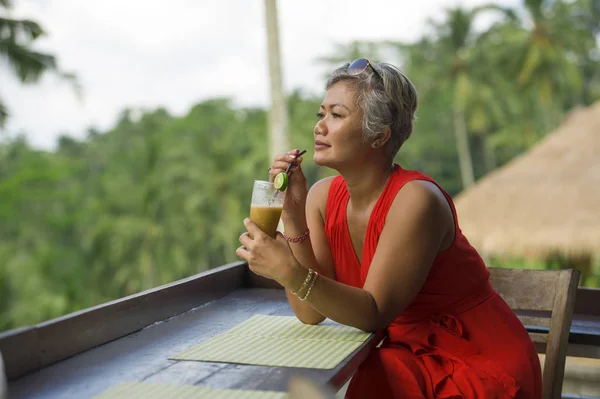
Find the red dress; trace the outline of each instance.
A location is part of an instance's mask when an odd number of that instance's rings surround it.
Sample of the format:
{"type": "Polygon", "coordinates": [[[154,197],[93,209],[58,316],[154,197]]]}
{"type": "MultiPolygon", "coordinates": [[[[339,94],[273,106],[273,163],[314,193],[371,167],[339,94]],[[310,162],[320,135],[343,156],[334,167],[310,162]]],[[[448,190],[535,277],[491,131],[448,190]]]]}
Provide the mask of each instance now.
{"type": "MultiPolygon", "coordinates": [[[[354,375],[347,392],[347,398],[486,398],[542,398],[541,368],[535,348],[522,324],[511,309],[491,287],[488,281],[489,273],[482,259],[459,229],[454,206],[450,196],[442,190],[451,206],[455,221],[456,235],[451,247],[437,255],[422,289],[410,304],[386,329],[386,338],[380,348],[374,350],[354,375]]],[[[352,244],[346,221],[346,213],[349,196],[345,182],[340,175],[333,180],[329,191],[326,209],[326,232],[333,256],[338,281],[356,287],[363,287],[389,209],[399,189],[410,180],[425,180],[438,184],[420,172],[405,170],[396,164],[394,171],[372,212],[366,231],[362,259],[358,260],[352,244]]]]}

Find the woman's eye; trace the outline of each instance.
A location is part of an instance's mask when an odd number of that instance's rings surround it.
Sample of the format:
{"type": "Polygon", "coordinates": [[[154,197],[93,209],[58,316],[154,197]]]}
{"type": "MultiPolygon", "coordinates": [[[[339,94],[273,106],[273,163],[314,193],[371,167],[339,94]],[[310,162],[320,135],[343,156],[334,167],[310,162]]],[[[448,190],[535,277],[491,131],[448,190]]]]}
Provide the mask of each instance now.
{"type": "Polygon", "coordinates": [[[333,117],[336,118],[341,118],[342,116],[340,114],[332,113],[333,117]]]}
{"type": "Polygon", "coordinates": [[[321,113],[317,113],[316,115],[318,119],[321,119],[325,116],[321,113]]]}

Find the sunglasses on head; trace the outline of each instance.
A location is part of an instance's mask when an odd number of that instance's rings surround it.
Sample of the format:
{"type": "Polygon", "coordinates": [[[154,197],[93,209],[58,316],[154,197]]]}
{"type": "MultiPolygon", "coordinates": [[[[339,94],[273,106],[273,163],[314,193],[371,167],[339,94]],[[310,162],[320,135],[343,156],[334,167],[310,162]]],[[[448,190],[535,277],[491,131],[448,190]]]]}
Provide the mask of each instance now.
{"type": "Polygon", "coordinates": [[[383,79],[379,72],[374,68],[370,61],[364,58],[359,58],[349,63],[345,63],[347,73],[351,75],[357,75],[363,72],[370,66],[376,75],[383,81],[383,79]]]}

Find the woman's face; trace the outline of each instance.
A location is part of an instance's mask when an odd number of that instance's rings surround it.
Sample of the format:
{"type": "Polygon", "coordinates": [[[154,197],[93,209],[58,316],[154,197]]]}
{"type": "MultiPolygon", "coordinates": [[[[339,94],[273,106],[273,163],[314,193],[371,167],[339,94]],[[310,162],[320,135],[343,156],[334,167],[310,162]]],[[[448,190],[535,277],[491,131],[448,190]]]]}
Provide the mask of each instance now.
{"type": "Polygon", "coordinates": [[[330,167],[336,169],[351,162],[355,162],[364,152],[370,148],[369,144],[363,141],[362,124],[363,112],[356,106],[355,93],[346,82],[342,81],[333,85],[327,90],[318,114],[318,121],[314,129],[315,146],[314,161],[317,165],[330,167]]]}

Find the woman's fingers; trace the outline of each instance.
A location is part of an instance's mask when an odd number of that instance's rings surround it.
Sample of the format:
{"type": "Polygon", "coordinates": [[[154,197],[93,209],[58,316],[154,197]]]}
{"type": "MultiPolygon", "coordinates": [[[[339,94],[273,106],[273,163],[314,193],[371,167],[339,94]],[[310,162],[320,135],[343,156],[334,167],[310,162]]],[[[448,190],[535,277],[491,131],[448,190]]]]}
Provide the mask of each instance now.
{"type": "Polygon", "coordinates": [[[279,154],[275,156],[274,161],[281,161],[285,162],[290,163],[295,159],[296,154],[298,154],[300,150],[294,149],[296,150],[288,151],[289,152],[279,154]]]}
{"type": "MultiPolygon", "coordinates": [[[[290,163],[288,163],[277,161],[278,162],[274,162],[269,170],[270,178],[271,183],[277,175],[278,174],[286,171],[290,163]]],[[[303,161],[300,157],[290,169],[287,173],[291,176],[298,167],[302,162],[303,161]]]]}
{"type": "Polygon", "coordinates": [[[249,250],[251,248],[252,240],[250,237],[248,232],[245,232],[240,235],[239,240],[243,247],[249,250]]]}
{"type": "Polygon", "coordinates": [[[286,170],[290,164],[293,164],[292,168],[298,164],[302,163],[303,159],[302,156],[297,158],[293,154],[289,153],[284,153],[286,154],[281,154],[276,156],[270,168],[271,172],[276,169],[280,169],[282,171],[286,170]]]}
{"type": "Polygon", "coordinates": [[[270,168],[270,173],[272,173],[275,171],[283,171],[287,170],[288,166],[292,163],[292,167],[290,169],[291,172],[296,167],[302,163],[303,159],[304,158],[300,157],[293,162],[275,161],[273,163],[270,168]]]}
{"type": "Polygon", "coordinates": [[[271,173],[276,170],[283,171],[285,171],[289,163],[281,161],[275,161],[271,166],[271,173]]]}
{"type": "Polygon", "coordinates": [[[237,256],[247,261],[248,261],[248,259],[249,251],[243,246],[241,246],[237,248],[235,252],[237,256]]]}

